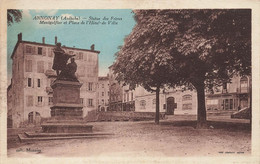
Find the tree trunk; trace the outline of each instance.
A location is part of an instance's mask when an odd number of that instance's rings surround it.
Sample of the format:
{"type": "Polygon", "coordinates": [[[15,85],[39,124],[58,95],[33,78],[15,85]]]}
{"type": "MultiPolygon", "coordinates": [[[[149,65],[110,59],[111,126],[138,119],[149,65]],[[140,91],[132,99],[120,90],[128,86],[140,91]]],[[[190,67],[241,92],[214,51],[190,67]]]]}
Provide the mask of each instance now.
{"type": "Polygon", "coordinates": [[[201,81],[203,82],[199,82],[201,83],[195,86],[195,87],[197,91],[197,100],[198,104],[197,111],[197,127],[198,129],[207,128],[206,115],[205,98],[205,93],[204,89],[205,85],[204,86],[204,81],[201,81]]]}
{"type": "Polygon", "coordinates": [[[155,121],[156,124],[159,124],[159,97],[160,89],[158,86],[156,89],[156,108],[155,121]]]}

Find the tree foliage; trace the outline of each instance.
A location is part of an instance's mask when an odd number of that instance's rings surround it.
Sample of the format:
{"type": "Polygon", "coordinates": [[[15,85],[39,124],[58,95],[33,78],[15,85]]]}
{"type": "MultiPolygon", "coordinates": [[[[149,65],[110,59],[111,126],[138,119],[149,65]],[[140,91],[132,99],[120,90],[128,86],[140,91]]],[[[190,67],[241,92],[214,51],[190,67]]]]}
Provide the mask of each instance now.
{"type": "Polygon", "coordinates": [[[7,11],[7,22],[8,26],[12,26],[10,25],[13,24],[14,22],[18,22],[17,23],[21,21],[22,19],[22,12],[21,10],[9,9],[7,11]]]}
{"type": "Polygon", "coordinates": [[[154,87],[158,84],[174,86],[188,86],[192,85],[198,92],[198,122],[206,122],[205,100],[204,89],[213,89],[214,86],[218,86],[229,81],[234,74],[251,74],[251,10],[244,9],[236,10],[229,10],[138,10],[134,11],[137,24],[130,35],[125,40],[125,42],[121,49],[116,55],[116,61],[113,67],[118,76],[118,80],[123,81],[128,84],[136,84],[144,86],[146,88],[154,87]]]}

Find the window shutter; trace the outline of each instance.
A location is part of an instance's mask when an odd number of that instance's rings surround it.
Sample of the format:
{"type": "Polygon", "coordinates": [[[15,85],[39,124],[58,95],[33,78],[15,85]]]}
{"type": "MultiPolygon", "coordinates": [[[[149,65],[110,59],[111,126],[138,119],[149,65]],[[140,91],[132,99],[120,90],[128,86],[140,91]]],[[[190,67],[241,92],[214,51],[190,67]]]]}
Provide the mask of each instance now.
{"type": "Polygon", "coordinates": [[[47,51],[45,47],[43,47],[42,50],[42,55],[45,56],[46,56],[46,51],[47,51]]]}
{"type": "Polygon", "coordinates": [[[78,60],[79,60],[79,56],[78,52],[75,52],[75,56],[76,54],[75,59],[78,60]]]}
{"type": "Polygon", "coordinates": [[[32,72],[32,60],[26,60],[25,63],[25,71],[28,72],[32,72]]]}
{"type": "Polygon", "coordinates": [[[36,47],[32,47],[32,54],[34,55],[38,54],[36,52],[36,47]]]}
{"type": "Polygon", "coordinates": [[[51,57],[52,57],[52,48],[48,48],[48,56],[51,57]]]}
{"type": "Polygon", "coordinates": [[[44,73],[44,61],[38,61],[37,64],[37,72],[40,73],[44,73]]]}

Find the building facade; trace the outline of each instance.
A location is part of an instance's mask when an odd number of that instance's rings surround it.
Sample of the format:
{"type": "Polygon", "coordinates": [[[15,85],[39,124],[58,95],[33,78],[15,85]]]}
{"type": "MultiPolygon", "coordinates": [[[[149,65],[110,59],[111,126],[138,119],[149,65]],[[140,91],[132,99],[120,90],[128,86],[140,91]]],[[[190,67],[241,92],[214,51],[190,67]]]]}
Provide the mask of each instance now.
{"type": "Polygon", "coordinates": [[[122,107],[122,111],[135,111],[135,90],[130,90],[129,85],[125,85],[127,86],[123,86],[123,94],[122,107]]]}
{"type": "Polygon", "coordinates": [[[109,88],[110,84],[109,83],[109,77],[107,76],[103,77],[98,77],[97,93],[98,99],[97,98],[98,104],[98,111],[108,111],[109,109],[109,93],[110,95],[109,88]]]}
{"type": "Polygon", "coordinates": [[[239,77],[241,76],[236,76],[232,78],[231,83],[226,83],[222,86],[217,88],[214,92],[215,93],[207,93],[206,96],[206,106],[207,110],[232,110],[237,111],[239,110],[250,106],[250,102],[251,84],[251,77],[245,76],[239,77]]]}
{"type": "MultiPolygon", "coordinates": [[[[189,90],[183,91],[180,89],[175,89],[171,88],[160,92],[159,97],[159,106],[160,112],[163,112],[169,115],[180,114],[193,114],[193,115],[197,114],[197,95],[196,91],[191,91],[189,90]]],[[[155,93],[148,92],[142,87],[137,87],[135,90],[135,111],[138,112],[155,112],[156,106],[156,97],[155,93]]]]}
{"type": "MultiPolygon", "coordinates": [[[[39,123],[41,119],[50,117],[50,108],[53,102],[51,84],[56,78],[56,74],[52,69],[54,55],[53,50],[56,45],[47,44],[45,42],[45,38],[42,39],[42,43],[31,42],[22,40],[22,36],[21,32],[18,36],[18,40],[14,49],[11,57],[13,61],[12,66],[12,81],[7,92],[8,100],[8,117],[13,127],[19,127],[21,123],[39,123]]],[[[86,116],[88,111],[97,109],[98,104],[97,99],[97,94],[96,89],[98,81],[98,55],[100,52],[95,50],[93,44],[90,49],[82,49],[71,47],[67,47],[63,46],[62,48],[65,52],[75,56],[75,61],[77,64],[77,70],[76,75],[80,82],[83,84],[80,92],[81,102],[84,106],[83,111],[83,116],[86,116]]],[[[57,37],[55,37],[55,44],[57,43],[57,37]]]]}
{"type": "Polygon", "coordinates": [[[123,104],[122,106],[123,98],[123,89],[122,85],[117,82],[115,78],[115,76],[111,67],[110,65],[109,70],[109,94],[110,92],[109,101],[109,111],[122,111],[122,110],[123,104]]]}

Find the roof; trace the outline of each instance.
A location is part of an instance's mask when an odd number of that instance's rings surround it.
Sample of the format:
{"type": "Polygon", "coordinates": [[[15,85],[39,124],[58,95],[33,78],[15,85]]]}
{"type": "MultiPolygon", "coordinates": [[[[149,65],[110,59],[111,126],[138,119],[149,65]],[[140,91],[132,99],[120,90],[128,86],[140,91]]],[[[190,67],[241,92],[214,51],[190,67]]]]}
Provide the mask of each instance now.
{"type": "MultiPolygon", "coordinates": [[[[11,56],[12,59],[13,57],[15,52],[20,42],[21,43],[25,43],[32,44],[36,45],[45,46],[55,47],[55,45],[49,44],[45,44],[36,42],[26,41],[17,41],[17,42],[11,56]]],[[[85,49],[78,48],[72,47],[61,47],[63,48],[75,50],[80,50],[85,51],[98,53],[99,55],[100,51],[85,49]]]]}

